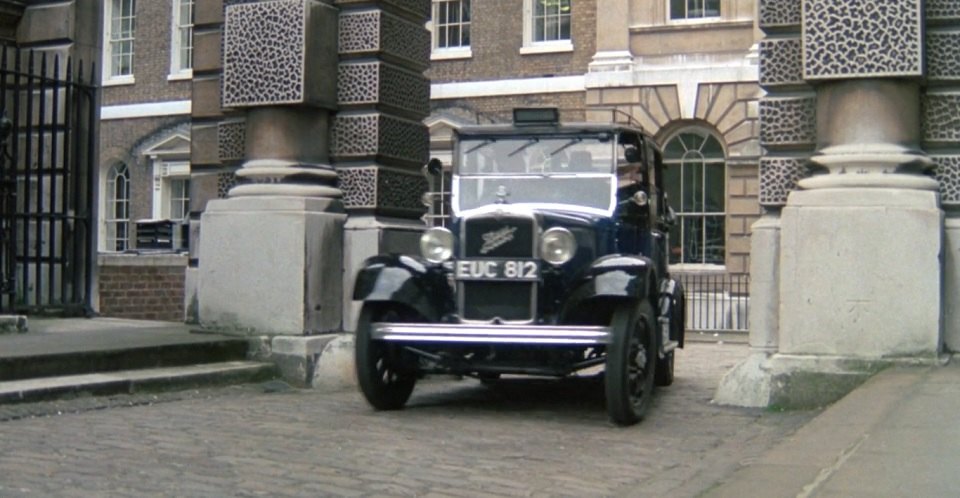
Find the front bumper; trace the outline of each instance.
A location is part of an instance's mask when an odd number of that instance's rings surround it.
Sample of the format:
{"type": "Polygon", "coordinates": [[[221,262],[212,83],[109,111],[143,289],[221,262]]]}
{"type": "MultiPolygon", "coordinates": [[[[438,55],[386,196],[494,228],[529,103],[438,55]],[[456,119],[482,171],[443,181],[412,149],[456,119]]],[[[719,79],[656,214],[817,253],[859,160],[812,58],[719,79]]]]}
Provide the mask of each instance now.
{"type": "Polygon", "coordinates": [[[371,335],[373,339],[391,342],[488,344],[573,345],[605,345],[610,343],[611,328],[599,326],[560,326],[464,324],[382,323],[373,323],[371,335]]]}

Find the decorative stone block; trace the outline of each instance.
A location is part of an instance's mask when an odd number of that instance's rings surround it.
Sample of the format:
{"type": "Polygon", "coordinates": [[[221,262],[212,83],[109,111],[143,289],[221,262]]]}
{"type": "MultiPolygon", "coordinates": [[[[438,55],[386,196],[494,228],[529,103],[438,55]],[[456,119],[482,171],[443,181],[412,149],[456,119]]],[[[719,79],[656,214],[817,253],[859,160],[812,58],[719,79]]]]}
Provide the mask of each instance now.
{"type": "Polygon", "coordinates": [[[922,100],[922,121],[924,129],[924,140],[928,143],[943,143],[955,145],[960,142],[960,93],[926,93],[922,100]]]}
{"type": "Polygon", "coordinates": [[[339,187],[343,193],[343,203],[346,208],[352,210],[369,210],[381,213],[417,217],[423,214],[426,209],[422,202],[422,197],[429,187],[427,181],[420,172],[400,171],[377,166],[343,168],[338,171],[339,187]]]}
{"type": "Polygon", "coordinates": [[[426,163],[429,153],[429,134],[427,128],[420,122],[407,120],[380,113],[364,113],[362,114],[340,114],[336,116],[333,126],[331,154],[336,161],[357,160],[369,160],[407,166],[419,167],[426,163]]]}
{"type": "Polygon", "coordinates": [[[923,76],[923,47],[922,2],[918,0],[888,0],[881,2],[870,0],[803,0],[803,38],[805,79],[810,80],[862,77],[886,77],[923,76]]]}
{"type": "Polygon", "coordinates": [[[760,52],[759,81],[762,86],[787,85],[803,84],[802,44],[800,38],[790,38],[786,39],[768,39],[761,41],[760,52]]]}
{"type": "Polygon", "coordinates": [[[759,24],[762,30],[773,27],[798,26],[801,24],[802,16],[801,3],[797,0],[760,0],[759,11],[759,24]]]}
{"type": "Polygon", "coordinates": [[[765,98],[760,101],[760,136],[761,144],[765,146],[813,146],[816,142],[816,100],[813,96],[797,98],[765,98]]]}
{"type": "MultiPolygon", "coordinates": [[[[431,0],[379,0],[375,2],[380,8],[408,17],[411,20],[418,22],[425,22],[431,15],[431,0]]],[[[352,7],[364,7],[374,3],[369,0],[335,0],[335,4],[346,10],[352,7]]]]}
{"type": "Polygon", "coordinates": [[[377,61],[344,63],[340,65],[338,77],[338,104],[341,108],[360,105],[376,105],[383,106],[413,119],[422,119],[429,115],[430,84],[428,79],[419,74],[404,70],[396,66],[377,61]]]}
{"type": "Polygon", "coordinates": [[[218,124],[218,144],[219,158],[221,162],[238,161],[243,160],[245,156],[245,137],[246,123],[243,121],[226,121],[218,124]]]}
{"type": "Polygon", "coordinates": [[[430,35],[423,25],[405,20],[397,16],[377,10],[365,10],[341,14],[339,28],[339,54],[345,57],[379,57],[406,67],[423,71],[429,67],[429,56],[431,49],[430,35]]]}
{"type": "Polygon", "coordinates": [[[956,0],[926,0],[925,5],[925,16],[928,21],[934,21],[955,20],[960,19],[960,3],[956,0]]]}
{"type": "Polygon", "coordinates": [[[222,172],[217,175],[217,194],[218,198],[223,199],[227,198],[230,190],[239,183],[239,179],[234,172],[222,172]]]}
{"type": "Polygon", "coordinates": [[[226,8],[223,41],[223,107],[242,107],[289,104],[305,104],[334,109],[336,101],[335,79],[329,76],[335,72],[338,61],[335,51],[337,37],[338,15],[336,8],[316,0],[273,0],[261,2],[231,5],[226,8]]]}
{"type": "Polygon", "coordinates": [[[949,156],[943,155],[935,156],[930,157],[936,164],[936,177],[940,184],[941,203],[945,205],[960,205],[960,155],[953,155],[949,156]]]}
{"type": "Polygon", "coordinates": [[[952,31],[948,32],[928,32],[926,39],[926,49],[928,69],[927,77],[931,80],[955,80],[960,79],[960,33],[952,31]]]}
{"type": "Polygon", "coordinates": [[[806,175],[808,158],[793,158],[771,157],[761,157],[760,170],[760,204],[764,206],[782,206],[786,204],[789,193],[797,188],[797,182],[806,175]]]}

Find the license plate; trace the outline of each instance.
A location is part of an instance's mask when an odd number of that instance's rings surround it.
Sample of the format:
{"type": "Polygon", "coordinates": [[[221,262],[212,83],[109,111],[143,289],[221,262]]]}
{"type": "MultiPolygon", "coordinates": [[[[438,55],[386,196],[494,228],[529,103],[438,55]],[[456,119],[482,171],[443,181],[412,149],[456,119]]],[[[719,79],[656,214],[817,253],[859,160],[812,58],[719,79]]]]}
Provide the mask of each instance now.
{"type": "Polygon", "coordinates": [[[505,280],[512,281],[516,280],[523,281],[537,280],[539,276],[539,265],[537,261],[531,260],[461,260],[456,262],[455,269],[455,278],[459,280],[505,280]]]}

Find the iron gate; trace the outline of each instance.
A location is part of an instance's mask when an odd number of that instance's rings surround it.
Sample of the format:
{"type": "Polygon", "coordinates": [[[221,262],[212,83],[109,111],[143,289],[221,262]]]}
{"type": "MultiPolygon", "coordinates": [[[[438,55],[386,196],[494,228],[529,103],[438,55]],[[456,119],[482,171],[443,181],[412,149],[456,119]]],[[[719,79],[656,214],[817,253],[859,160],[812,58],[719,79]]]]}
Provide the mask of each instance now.
{"type": "Polygon", "coordinates": [[[95,235],[93,209],[96,133],[96,88],[93,84],[93,65],[87,71],[86,83],[83,66],[54,56],[3,46],[0,62],[0,312],[81,314],[89,310],[95,235]]]}

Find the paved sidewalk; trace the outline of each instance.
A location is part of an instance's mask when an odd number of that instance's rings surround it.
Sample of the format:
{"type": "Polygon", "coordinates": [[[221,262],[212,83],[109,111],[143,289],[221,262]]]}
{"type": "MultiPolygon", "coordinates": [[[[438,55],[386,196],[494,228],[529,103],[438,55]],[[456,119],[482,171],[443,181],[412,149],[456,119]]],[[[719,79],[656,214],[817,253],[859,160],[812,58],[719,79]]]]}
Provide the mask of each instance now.
{"type": "Polygon", "coordinates": [[[960,363],[956,357],[945,367],[902,367],[885,370],[832,406],[779,445],[739,470],[706,495],[712,497],[762,496],[767,497],[905,497],[960,497],[960,363]]]}
{"type": "Polygon", "coordinates": [[[85,352],[105,351],[185,343],[197,343],[209,340],[208,335],[192,333],[187,325],[181,323],[111,318],[38,318],[31,317],[28,321],[29,332],[23,333],[12,333],[0,334],[0,359],[7,358],[85,352]]]}

